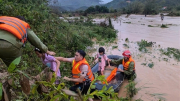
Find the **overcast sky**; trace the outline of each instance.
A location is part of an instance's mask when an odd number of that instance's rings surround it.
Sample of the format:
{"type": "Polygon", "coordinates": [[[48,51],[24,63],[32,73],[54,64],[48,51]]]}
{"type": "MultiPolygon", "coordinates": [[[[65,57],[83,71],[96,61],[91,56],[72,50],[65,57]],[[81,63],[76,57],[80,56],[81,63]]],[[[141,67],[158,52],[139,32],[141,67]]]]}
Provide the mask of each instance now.
{"type": "Polygon", "coordinates": [[[104,2],[102,3],[107,3],[113,0],[101,0],[104,2]]]}

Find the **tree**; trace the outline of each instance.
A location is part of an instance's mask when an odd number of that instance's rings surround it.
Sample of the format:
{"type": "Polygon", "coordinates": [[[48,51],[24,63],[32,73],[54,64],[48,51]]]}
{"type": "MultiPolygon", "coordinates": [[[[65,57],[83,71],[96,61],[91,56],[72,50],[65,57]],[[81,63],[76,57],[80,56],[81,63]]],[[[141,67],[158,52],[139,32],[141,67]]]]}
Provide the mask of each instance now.
{"type": "Polygon", "coordinates": [[[144,6],[142,2],[136,1],[131,4],[132,8],[132,13],[136,13],[135,14],[137,13],[141,13],[143,10],[144,6]]]}
{"type": "Polygon", "coordinates": [[[100,11],[100,6],[96,5],[95,8],[96,12],[100,12],[101,10],[100,11]]]}
{"type": "Polygon", "coordinates": [[[109,13],[109,9],[105,6],[94,6],[96,7],[92,6],[85,10],[86,13],[95,13],[93,12],[102,13],[109,13]]]}
{"type": "Polygon", "coordinates": [[[158,5],[156,2],[156,0],[146,0],[144,9],[143,13],[144,11],[144,14],[157,14],[159,12],[158,8],[159,10],[158,5]]]}
{"type": "Polygon", "coordinates": [[[92,6],[85,10],[86,13],[90,13],[95,12],[95,10],[94,6],[92,6]]]}

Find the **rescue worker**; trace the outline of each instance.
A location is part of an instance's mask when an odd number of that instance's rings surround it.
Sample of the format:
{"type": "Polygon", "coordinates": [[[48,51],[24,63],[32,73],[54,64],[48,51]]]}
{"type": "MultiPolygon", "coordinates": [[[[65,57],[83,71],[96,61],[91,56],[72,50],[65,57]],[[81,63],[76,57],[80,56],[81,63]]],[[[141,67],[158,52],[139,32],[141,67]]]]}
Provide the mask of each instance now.
{"type": "Polygon", "coordinates": [[[44,53],[46,53],[50,55],[55,55],[55,52],[49,51],[48,50],[47,46],[43,44],[40,40],[30,28],[29,24],[24,21],[26,21],[24,17],[20,16],[14,17],[4,16],[0,16],[0,57],[7,66],[9,66],[12,61],[18,57],[22,55],[22,46],[25,46],[25,44],[27,41],[27,40],[34,46],[38,48],[44,53]]]}
{"type": "Polygon", "coordinates": [[[135,62],[132,58],[131,54],[129,50],[125,50],[127,51],[124,51],[122,55],[125,57],[122,59],[114,60],[110,60],[110,63],[117,65],[118,67],[117,71],[122,72],[124,73],[126,78],[129,80],[134,80],[136,78],[135,67],[135,62]]]}
{"type": "MultiPolygon", "coordinates": [[[[75,57],[71,58],[58,57],[54,57],[58,60],[61,61],[68,62],[72,63],[72,78],[66,77],[66,75],[63,79],[67,80],[68,81],[74,82],[75,84],[74,86],[70,87],[70,90],[76,92],[77,92],[78,87],[82,92],[82,94],[86,94],[89,88],[90,84],[94,79],[93,73],[92,73],[90,65],[88,63],[85,58],[86,53],[82,50],[78,50],[75,54],[75,57]]],[[[93,99],[88,99],[91,100],[93,99]]]]}

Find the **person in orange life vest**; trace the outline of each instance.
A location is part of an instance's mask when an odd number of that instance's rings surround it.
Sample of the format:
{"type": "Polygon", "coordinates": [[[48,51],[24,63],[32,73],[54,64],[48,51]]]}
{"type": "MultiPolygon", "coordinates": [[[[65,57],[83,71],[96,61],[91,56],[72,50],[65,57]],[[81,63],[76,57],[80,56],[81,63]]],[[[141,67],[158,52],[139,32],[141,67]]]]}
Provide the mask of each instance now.
{"type": "Polygon", "coordinates": [[[7,66],[9,66],[12,61],[18,57],[22,55],[22,46],[24,46],[27,41],[27,40],[34,46],[38,48],[44,53],[46,53],[50,55],[55,55],[55,52],[48,51],[48,49],[46,45],[44,45],[36,35],[30,28],[29,24],[27,22],[26,24],[26,19],[22,16],[13,17],[5,16],[0,16],[0,57],[7,66]]]}
{"type": "Polygon", "coordinates": [[[109,59],[108,58],[106,54],[105,53],[105,49],[102,47],[100,47],[99,50],[99,52],[96,56],[93,62],[95,62],[95,61],[98,57],[98,66],[99,64],[98,71],[98,75],[101,75],[99,74],[103,75],[104,69],[106,65],[106,61],[108,61],[108,66],[110,67],[109,59]]]}
{"type": "Polygon", "coordinates": [[[135,61],[132,59],[131,54],[129,50],[125,50],[127,51],[124,51],[122,55],[125,57],[122,59],[114,60],[110,60],[110,63],[117,65],[119,65],[117,71],[122,72],[123,72],[128,80],[134,80],[136,78],[135,67],[135,61]]]}
{"type": "Polygon", "coordinates": [[[75,83],[75,86],[70,87],[70,90],[76,92],[77,92],[78,87],[82,92],[82,94],[86,94],[90,85],[91,81],[95,80],[94,79],[94,77],[90,67],[88,63],[84,57],[85,57],[86,53],[82,50],[78,50],[75,54],[75,57],[71,58],[58,57],[54,57],[58,60],[64,62],[62,61],[67,62],[73,63],[72,64],[72,78],[66,77],[66,76],[62,79],[68,80],[66,81],[71,81],[75,83]]]}

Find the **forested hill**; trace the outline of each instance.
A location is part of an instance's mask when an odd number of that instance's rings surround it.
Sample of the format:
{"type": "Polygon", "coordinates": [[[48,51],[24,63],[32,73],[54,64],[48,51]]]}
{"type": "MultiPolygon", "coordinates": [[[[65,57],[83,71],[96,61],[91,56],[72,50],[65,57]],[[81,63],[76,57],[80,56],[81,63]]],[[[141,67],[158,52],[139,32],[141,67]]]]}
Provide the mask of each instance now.
{"type": "Polygon", "coordinates": [[[92,6],[99,5],[101,1],[99,0],[48,0],[51,1],[50,4],[55,6],[59,6],[64,9],[68,10],[72,10],[70,11],[75,10],[81,7],[87,7],[92,6]]]}
{"type": "Polygon", "coordinates": [[[127,5],[127,4],[126,0],[114,0],[110,2],[105,5],[106,6],[109,8],[118,9],[124,7],[128,6],[127,5]]]}
{"type": "Polygon", "coordinates": [[[135,2],[139,2],[144,4],[148,2],[153,2],[157,4],[158,6],[162,7],[167,6],[168,7],[172,7],[180,5],[180,0],[114,0],[110,2],[105,5],[106,6],[109,8],[112,8],[117,9],[125,7],[131,3],[135,2]]]}

